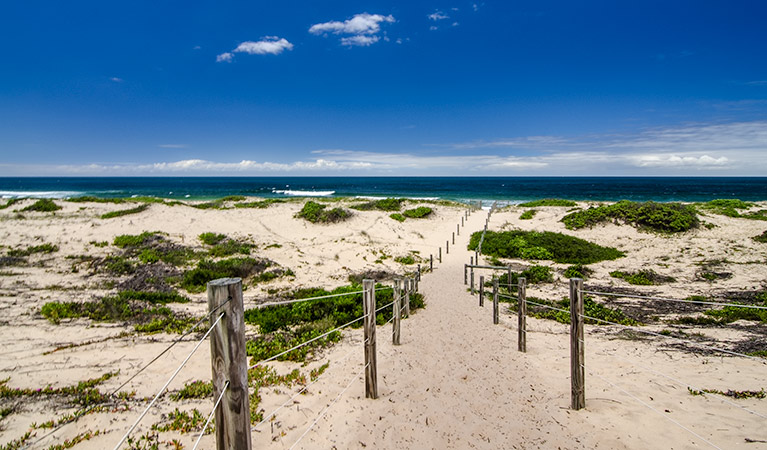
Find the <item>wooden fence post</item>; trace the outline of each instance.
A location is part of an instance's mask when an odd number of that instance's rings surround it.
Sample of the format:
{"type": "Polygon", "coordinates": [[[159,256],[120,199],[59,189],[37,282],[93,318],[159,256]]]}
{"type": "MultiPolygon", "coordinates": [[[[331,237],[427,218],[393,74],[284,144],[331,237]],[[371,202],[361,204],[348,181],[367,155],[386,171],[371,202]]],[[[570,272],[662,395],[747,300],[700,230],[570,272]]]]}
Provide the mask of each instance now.
{"type": "Polygon", "coordinates": [[[583,316],[584,310],[582,291],[583,279],[574,278],[570,280],[571,341],[571,409],[578,410],[585,407],[585,376],[584,345],[584,320],[583,316]]]}
{"type": "Polygon", "coordinates": [[[498,278],[493,276],[493,324],[499,324],[499,306],[498,285],[498,278]]]}
{"type": "Polygon", "coordinates": [[[241,449],[251,450],[251,430],[248,388],[248,369],[245,339],[244,311],[242,292],[242,282],[240,278],[222,278],[207,283],[207,291],[209,311],[214,313],[211,317],[211,322],[223,312],[223,317],[210,334],[211,356],[214,398],[218,398],[228,380],[229,385],[215,413],[216,425],[215,429],[217,450],[241,449]]]}
{"type": "Polygon", "coordinates": [[[465,226],[464,223],[464,218],[462,215],[461,222],[461,226],[465,226]]]}
{"type": "Polygon", "coordinates": [[[465,264],[464,267],[464,285],[467,285],[468,283],[468,265],[465,264]]]}
{"type": "Polygon", "coordinates": [[[364,334],[365,390],[366,398],[376,399],[378,396],[377,379],[376,340],[376,314],[375,285],[374,280],[368,279],[364,279],[363,284],[364,334]]]}
{"type": "Polygon", "coordinates": [[[417,266],[417,280],[420,281],[421,277],[421,266],[419,263],[417,266]]]}
{"type": "Polygon", "coordinates": [[[520,277],[518,280],[518,351],[522,352],[526,352],[526,278],[520,277]]]}
{"type": "Polygon", "coordinates": [[[480,276],[479,279],[479,306],[483,306],[484,304],[484,276],[480,276]]]}
{"type": "Polygon", "coordinates": [[[450,241],[446,241],[446,254],[449,254],[450,241]]]}
{"type": "Polygon", "coordinates": [[[441,247],[439,247],[438,252],[438,259],[439,263],[442,263],[442,251],[441,247]]]}
{"type": "Polygon", "coordinates": [[[433,254],[430,254],[430,262],[429,267],[430,265],[430,271],[433,271],[433,254]]]}
{"type": "Polygon", "coordinates": [[[392,341],[393,345],[400,345],[401,307],[402,301],[400,293],[400,283],[399,279],[394,279],[393,298],[393,322],[392,341]]]}
{"type": "Polygon", "coordinates": [[[452,234],[452,244],[455,245],[455,235],[457,234],[453,233],[452,234]]]}
{"type": "Polygon", "coordinates": [[[404,280],[403,278],[404,291],[403,289],[404,297],[404,304],[405,314],[409,319],[410,313],[410,288],[409,283],[407,278],[405,278],[404,280]]]}
{"type": "Polygon", "coordinates": [[[510,295],[512,291],[512,270],[511,266],[508,266],[507,276],[508,278],[508,285],[507,287],[508,289],[510,295]]]}
{"type": "MultiPolygon", "coordinates": [[[[457,225],[456,228],[456,235],[460,236],[460,225],[457,225]]],[[[454,241],[453,243],[455,243],[454,241]]]]}
{"type": "Polygon", "coordinates": [[[474,281],[474,272],[473,267],[470,274],[470,287],[471,295],[473,295],[475,294],[474,281]]]}

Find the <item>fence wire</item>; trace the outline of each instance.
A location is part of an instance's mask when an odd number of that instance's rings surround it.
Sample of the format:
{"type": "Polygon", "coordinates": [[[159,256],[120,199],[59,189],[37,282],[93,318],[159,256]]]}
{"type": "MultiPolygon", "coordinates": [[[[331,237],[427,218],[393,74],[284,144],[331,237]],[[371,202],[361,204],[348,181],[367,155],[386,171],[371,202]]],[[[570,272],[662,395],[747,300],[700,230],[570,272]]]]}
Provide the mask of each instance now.
{"type": "Polygon", "coordinates": [[[225,385],[222,389],[222,391],[217,400],[203,427],[203,428],[194,445],[192,450],[196,450],[198,446],[216,411],[225,393],[229,386],[230,382],[226,381],[225,385]]]}
{"type": "Polygon", "coordinates": [[[689,304],[695,305],[696,304],[727,307],[734,307],[750,309],[767,310],[767,306],[750,305],[729,303],[705,301],[677,299],[651,296],[642,296],[630,294],[611,293],[605,292],[582,290],[581,292],[585,294],[590,294],[600,296],[622,297],[629,298],[649,300],[673,302],[689,304]]]}

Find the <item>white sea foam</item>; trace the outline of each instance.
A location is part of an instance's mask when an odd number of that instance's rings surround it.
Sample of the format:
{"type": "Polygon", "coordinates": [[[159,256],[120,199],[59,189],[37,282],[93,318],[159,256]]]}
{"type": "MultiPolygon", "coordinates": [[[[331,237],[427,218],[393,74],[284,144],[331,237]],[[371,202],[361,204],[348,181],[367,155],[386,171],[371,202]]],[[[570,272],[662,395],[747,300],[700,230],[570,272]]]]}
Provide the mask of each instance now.
{"type": "Polygon", "coordinates": [[[70,191],[0,191],[0,198],[6,199],[13,198],[64,198],[82,195],[82,192],[70,191]]]}
{"type": "Polygon", "coordinates": [[[281,194],[290,196],[309,197],[322,197],[334,195],[335,191],[312,191],[290,190],[273,190],[272,192],[276,194],[281,194]]]}

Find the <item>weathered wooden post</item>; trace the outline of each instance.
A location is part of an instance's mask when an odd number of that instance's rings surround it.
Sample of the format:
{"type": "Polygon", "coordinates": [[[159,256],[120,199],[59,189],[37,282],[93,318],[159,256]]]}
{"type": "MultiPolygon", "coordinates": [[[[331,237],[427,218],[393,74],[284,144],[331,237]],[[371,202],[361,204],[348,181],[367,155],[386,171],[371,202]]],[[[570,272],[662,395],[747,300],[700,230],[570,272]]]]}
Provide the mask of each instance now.
{"type": "Polygon", "coordinates": [[[421,277],[421,266],[419,263],[417,266],[417,280],[420,281],[421,277]]]}
{"type": "Polygon", "coordinates": [[[433,254],[430,254],[430,261],[429,268],[430,266],[430,271],[433,271],[433,254]]]}
{"type": "Polygon", "coordinates": [[[455,237],[456,235],[454,231],[452,234],[452,244],[455,245],[455,237]]]}
{"type": "Polygon", "coordinates": [[[464,218],[462,215],[461,222],[461,226],[465,226],[464,223],[464,218]]]}
{"type": "Polygon", "coordinates": [[[464,284],[467,285],[468,283],[468,265],[465,264],[464,267],[464,284]]]}
{"type": "Polygon", "coordinates": [[[484,303],[484,276],[480,276],[479,279],[479,306],[483,307],[484,303]]]}
{"type": "Polygon", "coordinates": [[[439,248],[438,255],[438,259],[439,263],[442,263],[442,250],[440,246],[439,248]]]}
{"type": "Polygon", "coordinates": [[[449,254],[450,241],[446,241],[446,254],[449,254]]]}
{"type": "Polygon", "coordinates": [[[477,250],[475,250],[475,254],[474,259],[475,260],[477,265],[479,265],[479,254],[477,250]]]}
{"type": "Polygon", "coordinates": [[[393,287],[393,322],[392,341],[393,345],[400,345],[400,338],[401,316],[401,309],[402,299],[400,293],[400,283],[399,279],[395,279],[393,287]]]}
{"type": "MultiPolygon", "coordinates": [[[[456,235],[460,236],[460,225],[457,225],[456,228],[456,235]]],[[[453,243],[455,243],[454,241],[453,243]]]]}
{"type": "Polygon", "coordinates": [[[518,281],[518,350],[521,352],[526,352],[526,278],[520,277],[518,281]]]}
{"type": "Polygon", "coordinates": [[[377,379],[376,340],[376,314],[375,285],[374,280],[366,279],[363,282],[363,303],[364,317],[363,321],[364,331],[365,394],[367,398],[376,399],[378,396],[377,379]]]}
{"type": "Polygon", "coordinates": [[[585,407],[585,368],[584,329],[583,331],[584,320],[583,316],[584,310],[582,291],[583,279],[573,278],[570,282],[571,348],[571,409],[578,410],[585,407]]]}
{"type": "Polygon", "coordinates": [[[493,324],[499,324],[499,306],[498,285],[498,278],[493,276],[493,324]]]}
{"type": "Polygon", "coordinates": [[[471,295],[473,295],[475,294],[474,281],[474,274],[473,267],[470,274],[470,287],[471,295]]]}
{"type": "Polygon", "coordinates": [[[250,413],[248,389],[247,360],[245,340],[244,310],[242,292],[242,280],[238,278],[222,278],[207,283],[207,291],[209,311],[214,312],[210,319],[224,313],[223,317],[210,334],[212,375],[214,398],[218,398],[228,381],[228,387],[215,414],[216,425],[215,429],[217,450],[251,449],[250,413]]]}
{"type": "Polygon", "coordinates": [[[409,283],[407,278],[406,277],[403,281],[404,289],[403,291],[404,295],[404,304],[405,314],[409,319],[410,313],[410,288],[409,283]]]}
{"type": "Polygon", "coordinates": [[[507,287],[508,289],[510,295],[512,291],[512,270],[511,266],[508,266],[507,276],[508,278],[508,285],[507,287]]]}

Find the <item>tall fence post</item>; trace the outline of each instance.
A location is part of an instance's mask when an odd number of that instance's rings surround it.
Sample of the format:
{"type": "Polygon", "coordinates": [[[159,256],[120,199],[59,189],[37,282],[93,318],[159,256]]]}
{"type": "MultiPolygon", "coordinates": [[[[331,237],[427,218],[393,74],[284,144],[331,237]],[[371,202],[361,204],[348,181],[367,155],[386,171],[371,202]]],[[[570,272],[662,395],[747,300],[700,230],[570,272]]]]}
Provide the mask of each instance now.
{"type": "Polygon", "coordinates": [[[479,279],[479,306],[484,306],[484,276],[480,276],[479,279]]]}
{"type": "Polygon", "coordinates": [[[461,220],[461,226],[465,226],[464,223],[464,218],[462,215],[461,220]]]}
{"type": "Polygon", "coordinates": [[[400,337],[401,315],[401,308],[402,300],[399,287],[400,283],[399,279],[395,279],[393,287],[393,322],[392,341],[393,345],[400,345],[400,337]]]}
{"type": "Polygon", "coordinates": [[[404,284],[403,282],[404,290],[403,288],[404,300],[404,304],[405,314],[409,319],[410,313],[410,288],[409,283],[407,278],[406,278],[404,279],[403,280],[404,284]]]}
{"type": "Polygon", "coordinates": [[[583,279],[574,278],[570,280],[571,342],[571,409],[578,410],[585,407],[585,372],[584,349],[584,332],[583,328],[584,322],[584,306],[582,293],[583,279]]]}
{"type": "Polygon", "coordinates": [[[449,254],[450,242],[451,241],[446,241],[446,254],[449,254]]]}
{"type": "Polygon", "coordinates": [[[430,264],[429,262],[430,271],[433,271],[433,254],[430,254],[430,264]]]}
{"type": "MultiPolygon", "coordinates": [[[[455,245],[455,237],[456,235],[454,231],[452,234],[452,244],[455,245]]],[[[459,229],[459,227],[456,228],[459,229]]]]}
{"type": "Polygon", "coordinates": [[[512,288],[512,270],[511,266],[508,266],[507,274],[508,280],[508,285],[507,287],[509,291],[509,294],[511,294],[512,288]]]}
{"type": "Polygon", "coordinates": [[[210,334],[211,357],[214,398],[218,398],[228,380],[229,385],[215,413],[216,425],[215,429],[216,439],[216,449],[221,450],[236,449],[251,450],[250,414],[248,388],[247,361],[245,338],[244,312],[242,292],[242,280],[238,278],[223,278],[208,282],[207,289],[209,312],[215,311],[214,316],[224,313],[223,317],[210,334]]]}
{"type": "MultiPolygon", "coordinates": [[[[460,225],[456,225],[456,235],[460,236],[460,225]]],[[[454,241],[453,243],[455,243],[454,241]]]]}
{"type": "Polygon", "coordinates": [[[421,277],[421,266],[419,263],[417,266],[417,280],[420,281],[421,277]]]}
{"type": "Polygon", "coordinates": [[[464,285],[467,285],[468,283],[468,265],[465,264],[464,267],[464,285]]]}
{"type": "Polygon", "coordinates": [[[415,293],[419,292],[419,281],[417,277],[413,277],[412,280],[413,289],[413,293],[415,293]]]}
{"type": "Polygon", "coordinates": [[[439,263],[442,263],[442,251],[441,247],[439,247],[438,252],[438,259],[439,263]]]}
{"type": "Polygon", "coordinates": [[[526,352],[526,299],[526,278],[520,277],[518,280],[518,351],[522,352],[526,352]]]}
{"type": "Polygon", "coordinates": [[[473,267],[470,274],[470,287],[471,295],[474,295],[475,293],[474,280],[474,272],[473,267]]]}
{"type": "Polygon", "coordinates": [[[499,306],[498,285],[498,278],[493,276],[493,324],[499,324],[499,306]]]}
{"type": "Polygon", "coordinates": [[[364,317],[363,322],[364,330],[365,388],[365,392],[366,398],[376,399],[378,397],[377,380],[376,341],[376,312],[375,287],[374,280],[366,279],[363,282],[363,301],[364,317]]]}

